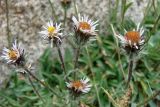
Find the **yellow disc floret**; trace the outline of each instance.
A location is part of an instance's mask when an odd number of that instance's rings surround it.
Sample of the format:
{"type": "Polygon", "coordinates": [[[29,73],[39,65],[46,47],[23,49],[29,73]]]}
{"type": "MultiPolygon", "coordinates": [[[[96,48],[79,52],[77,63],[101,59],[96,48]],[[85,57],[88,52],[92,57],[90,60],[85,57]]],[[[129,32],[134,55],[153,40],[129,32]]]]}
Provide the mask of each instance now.
{"type": "Polygon", "coordinates": [[[49,34],[53,34],[55,32],[56,28],[52,26],[49,26],[48,29],[49,34]]]}
{"type": "Polygon", "coordinates": [[[13,60],[17,60],[18,56],[18,52],[14,50],[10,50],[8,53],[10,59],[13,60]]]}

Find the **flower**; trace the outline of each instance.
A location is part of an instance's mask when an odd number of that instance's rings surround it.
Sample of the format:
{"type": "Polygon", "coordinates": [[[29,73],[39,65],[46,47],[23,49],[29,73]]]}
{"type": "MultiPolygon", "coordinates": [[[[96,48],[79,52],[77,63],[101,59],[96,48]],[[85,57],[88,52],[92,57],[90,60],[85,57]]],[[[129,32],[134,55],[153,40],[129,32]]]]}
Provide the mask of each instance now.
{"type": "Polygon", "coordinates": [[[84,93],[88,93],[90,90],[92,85],[88,83],[89,81],[89,79],[87,78],[83,78],[83,79],[75,81],[72,81],[68,83],[67,81],[66,83],[67,87],[73,92],[77,94],[84,93]]]}
{"type": "Polygon", "coordinates": [[[115,36],[119,38],[121,43],[123,47],[128,53],[133,52],[137,52],[137,50],[140,50],[142,45],[144,45],[145,40],[144,39],[143,35],[144,31],[143,27],[140,28],[140,24],[138,24],[136,29],[134,29],[131,31],[126,31],[125,29],[125,33],[123,37],[121,34],[116,34],[113,28],[113,25],[112,28],[113,31],[115,36]]]}
{"type": "Polygon", "coordinates": [[[50,43],[54,42],[56,45],[57,43],[60,44],[62,42],[61,37],[62,36],[61,29],[62,31],[61,26],[61,22],[60,24],[54,23],[52,22],[54,21],[49,21],[44,27],[43,25],[44,30],[43,30],[38,33],[42,34],[42,36],[46,41],[46,39],[50,41],[52,42],[50,43]]]}
{"type": "Polygon", "coordinates": [[[20,45],[17,45],[17,41],[15,40],[11,48],[12,49],[9,49],[5,47],[3,49],[2,56],[1,57],[5,59],[7,62],[7,63],[16,64],[23,64],[24,60],[24,50],[20,48],[20,45]]]}
{"type": "Polygon", "coordinates": [[[80,16],[80,15],[79,13],[78,18],[77,20],[73,15],[72,19],[74,23],[75,32],[75,36],[77,37],[75,37],[77,41],[75,41],[79,44],[77,45],[82,44],[83,44],[89,40],[89,38],[97,35],[97,33],[95,33],[99,30],[96,30],[97,25],[98,21],[95,21],[95,22],[88,18],[88,16],[83,15],[85,16],[80,16]]]}

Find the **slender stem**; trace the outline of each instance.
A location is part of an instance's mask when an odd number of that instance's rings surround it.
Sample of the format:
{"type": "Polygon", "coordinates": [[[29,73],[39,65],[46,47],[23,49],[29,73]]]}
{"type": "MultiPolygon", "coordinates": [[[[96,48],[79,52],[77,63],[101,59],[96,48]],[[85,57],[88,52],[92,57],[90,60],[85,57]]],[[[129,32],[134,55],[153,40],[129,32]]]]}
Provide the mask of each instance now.
{"type": "Polygon", "coordinates": [[[122,6],[121,15],[122,21],[121,22],[123,26],[125,12],[126,0],[122,0],[122,6]]]}
{"type": "Polygon", "coordinates": [[[160,91],[156,91],[154,94],[149,97],[144,101],[138,104],[137,107],[140,107],[146,104],[151,100],[153,100],[156,96],[160,95],[160,91]]]}
{"type": "MultiPolygon", "coordinates": [[[[120,51],[119,47],[118,40],[117,36],[116,36],[115,40],[116,38],[117,51],[118,56],[118,60],[120,67],[120,69],[123,75],[124,80],[125,79],[125,75],[122,64],[121,60],[120,51]]],[[[113,27],[112,23],[111,26],[114,36],[115,35],[117,35],[113,27]]]]}
{"type": "Polygon", "coordinates": [[[146,9],[145,9],[143,18],[141,23],[143,23],[144,22],[146,18],[149,18],[147,16],[149,12],[151,9],[152,6],[151,3],[152,5],[151,1],[153,0],[149,0],[147,4],[146,9]]]}
{"type": "Polygon", "coordinates": [[[5,0],[6,6],[6,15],[7,25],[6,29],[8,42],[8,46],[11,46],[11,39],[10,35],[9,22],[9,13],[8,4],[8,0],[5,0]]]}
{"type": "Polygon", "coordinates": [[[156,14],[157,16],[158,13],[156,9],[156,4],[155,0],[152,0],[152,4],[154,9],[154,11],[156,14]]]}
{"type": "Polygon", "coordinates": [[[133,66],[132,51],[131,53],[130,51],[129,60],[128,71],[128,75],[127,86],[128,88],[131,78],[132,78],[133,66]]]}
{"type": "Polygon", "coordinates": [[[60,47],[58,45],[56,46],[58,51],[58,52],[61,63],[62,68],[66,76],[66,72],[64,60],[62,54],[60,47]]]}
{"type": "MultiPolygon", "coordinates": [[[[74,65],[74,69],[76,69],[78,65],[78,60],[80,53],[80,46],[81,48],[80,44],[76,49],[76,52],[74,65]]],[[[74,77],[74,81],[76,78],[76,72],[74,72],[74,76],[73,74],[74,77]]]]}
{"type": "Polygon", "coordinates": [[[64,28],[65,28],[67,16],[67,7],[65,5],[64,10],[64,28]]]}
{"type": "Polygon", "coordinates": [[[74,4],[74,9],[77,16],[78,16],[78,10],[76,4],[76,0],[73,0],[74,4]]]}
{"type": "Polygon", "coordinates": [[[26,72],[33,78],[37,81],[41,83],[42,85],[46,87],[46,84],[40,80],[33,74],[25,67],[23,67],[26,72]]]}
{"type": "Polygon", "coordinates": [[[158,17],[159,18],[157,18],[151,31],[151,32],[155,32],[156,30],[156,28],[159,23],[160,17],[160,13],[158,17]]]}
{"type": "Polygon", "coordinates": [[[42,101],[44,104],[45,102],[41,96],[38,91],[34,85],[32,79],[31,81],[30,75],[28,75],[28,79],[34,90],[37,95],[42,101]]]}
{"type": "Polygon", "coordinates": [[[101,107],[101,102],[98,90],[95,80],[95,77],[92,69],[93,67],[92,68],[92,63],[89,52],[87,46],[86,47],[86,51],[87,53],[89,66],[92,74],[93,81],[94,83],[93,82],[96,93],[99,105],[101,107]]]}
{"type": "Polygon", "coordinates": [[[55,18],[55,21],[59,20],[58,19],[56,15],[56,13],[53,5],[51,1],[52,0],[48,0],[49,3],[51,7],[52,11],[52,18],[55,18]]]}
{"type": "MultiPolygon", "coordinates": [[[[72,100],[71,103],[71,107],[78,107],[77,100],[72,100]]],[[[74,99],[75,99],[75,98],[74,97],[74,99]]]]}
{"type": "Polygon", "coordinates": [[[33,75],[28,68],[24,66],[21,67],[33,78],[37,81],[41,83],[40,84],[47,88],[56,95],[56,96],[61,98],[64,99],[64,98],[59,95],[55,92],[54,91],[53,89],[40,80],[35,76],[34,77],[34,73],[33,75]]]}
{"type": "MultiPolygon", "coordinates": [[[[148,43],[148,42],[150,39],[152,35],[150,34],[153,33],[156,31],[157,25],[159,24],[160,18],[160,14],[157,19],[155,21],[154,25],[151,30],[150,33],[149,37],[146,39],[145,44],[148,43]]],[[[144,47],[141,49],[142,50],[144,47]]]]}

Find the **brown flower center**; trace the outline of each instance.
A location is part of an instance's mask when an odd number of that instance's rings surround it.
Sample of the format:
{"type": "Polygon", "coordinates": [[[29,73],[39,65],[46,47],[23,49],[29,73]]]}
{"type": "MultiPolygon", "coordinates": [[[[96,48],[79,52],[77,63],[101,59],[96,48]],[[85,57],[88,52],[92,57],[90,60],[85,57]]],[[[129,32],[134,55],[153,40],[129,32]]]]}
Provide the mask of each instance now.
{"type": "Polygon", "coordinates": [[[140,33],[136,31],[130,31],[125,34],[125,38],[128,40],[130,40],[132,45],[135,43],[138,43],[140,39],[140,33]]]}
{"type": "Polygon", "coordinates": [[[13,60],[17,60],[18,56],[18,55],[17,51],[14,50],[10,50],[8,54],[10,59],[13,60]]]}
{"type": "Polygon", "coordinates": [[[90,30],[91,28],[90,24],[89,24],[86,22],[80,22],[79,25],[79,29],[86,30],[90,30]]]}
{"type": "Polygon", "coordinates": [[[76,81],[72,82],[72,87],[76,89],[81,89],[85,86],[84,85],[81,81],[76,81]]]}

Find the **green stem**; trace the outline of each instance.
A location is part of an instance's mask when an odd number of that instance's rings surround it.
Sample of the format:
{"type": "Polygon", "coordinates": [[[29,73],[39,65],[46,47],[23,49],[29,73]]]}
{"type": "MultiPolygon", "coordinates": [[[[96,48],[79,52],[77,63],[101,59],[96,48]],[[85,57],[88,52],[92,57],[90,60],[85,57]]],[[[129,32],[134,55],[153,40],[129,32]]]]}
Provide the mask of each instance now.
{"type": "Polygon", "coordinates": [[[101,102],[98,90],[95,80],[94,75],[92,68],[93,68],[92,63],[89,52],[87,46],[86,47],[86,51],[87,53],[89,66],[92,74],[93,82],[96,93],[99,105],[99,107],[103,107],[101,105],[101,102]]]}
{"type": "Polygon", "coordinates": [[[76,0],[73,0],[74,4],[74,9],[77,16],[78,16],[78,10],[76,6],[76,0]]]}
{"type": "Polygon", "coordinates": [[[32,80],[31,79],[29,75],[28,74],[28,79],[34,90],[37,95],[42,101],[44,104],[45,102],[41,96],[38,91],[34,85],[32,80]]]}
{"type": "Polygon", "coordinates": [[[58,19],[56,15],[56,13],[53,5],[51,1],[52,0],[48,0],[49,3],[52,10],[52,19],[56,18],[55,19],[56,22],[58,19]]]}
{"type": "MultiPolygon", "coordinates": [[[[119,46],[118,39],[117,37],[115,38],[116,40],[115,39],[117,47],[115,48],[117,48],[118,60],[120,67],[120,69],[123,75],[124,80],[125,79],[125,75],[122,64],[121,59],[119,46]]],[[[110,25],[112,29],[114,35],[117,35],[114,29],[112,24],[110,25]]]]}
{"type": "Polygon", "coordinates": [[[146,7],[144,14],[144,16],[141,23],[143,23],[144,22],[146,18],[149,18],[147,16],[149,12],[151,9],[152,6],[151,3],[152,5],[151,0],[149,0],[149,1],[146,7]]]}
{"type": "MultiPolygon", "coordinates": [[[[74,68],[76,70],[76,69],[78,65],[78,59],[80,54],[80,50],[81,46],[79,45],[76,49],[76,53],[75,57],[74,68]]],[[[76,79],[76,72],[77,71],[75,71],[73,77],[75,81],[76,79]]]]}
{"type": "Polygon", "coordinates": [[[121,9],[122,7],[121,14],[122,22],[121,22],[123,26],[124,21],[125,9],[126,4],[126,0],[122,0],[122,5],[121,9]]]}
{"type": "Polygon", "coordinates": [[[132,52],[130,52],[129,57],[129,61],[128,70],[128,74],[127,87],[129,86],[130,81],[132,77],[133,67],[133,60],[132,55],[133,57],[132,52]]]}
{"type": "Polygon", "coordinates": [[[61,63],[61,65],[65,75],[68,74],[66,72],[64,60],[62,54],[60,47],[60,46],[57,45],[56,47],[57,47],[58,52],[61,63]]]}
{"type": "Polygon", "coordinates": [[[65,28],[67,16],[67,7],[65,5],[64,10],[64,28],[65,28]]]}
{"type": "Polygon", "coordinates": [[[152,0],[152,4],[155,12],[156,14],[157,16],[158,14],[158,13],[156,9],[156,4],[155,0],[152,0]]]}
{"type": "Polygon", "coordinates": [[[160,16],[160,15],[159,15],[155,22],[153,27],[151,31],[151,32],[155,32],[156,30],[157,25],[159,24],[160,16]]]}
{"type": "MultiPolygon", "coordinates": [[[[151,34],[155,32],[158,24],[159,24],[160,19],[160,15],[159,15],[154,24],[153,28],[151,29],[149,37],[146,39],[145,44],[148,43],[148,42],[150,39],[152,35],[151,34]]],[[[144,47],[141,49],[142,50],[144,47]]]]}
{"type": "Polygon", "coordinates": [[[64,98],[59,95],[55,92],[54,91],[53,89],[40,80],[35,76],[33,76],[35,75],[31,73],[29,69],[25,66],[22,66],[22,67],[31,77],[37,81],[42,85],[47,88],[52,92],[58,97],[64,99],[64,98]]]}

